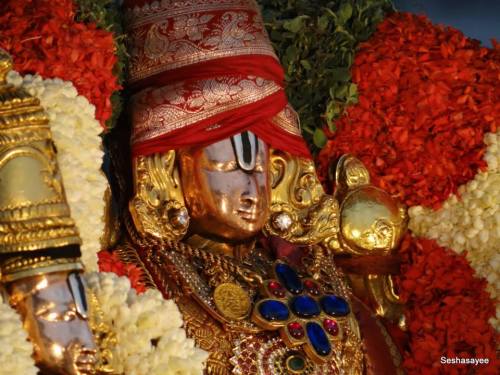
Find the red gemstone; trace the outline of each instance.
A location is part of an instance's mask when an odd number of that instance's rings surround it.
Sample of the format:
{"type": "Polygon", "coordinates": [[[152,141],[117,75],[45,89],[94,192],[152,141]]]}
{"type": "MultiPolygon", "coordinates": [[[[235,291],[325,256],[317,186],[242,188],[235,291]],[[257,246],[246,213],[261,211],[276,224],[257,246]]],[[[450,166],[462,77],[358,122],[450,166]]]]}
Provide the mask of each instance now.
{"type": "Polygon", "coordinates": [[[319,295],[320,292],[318,284],[317,284],[311,280],[308,279],[304,281],[304,284],[308,292],[313,295],[319,295]]]}
{"type": "Polygon", "coordinates": [[[339,331],[339,329],[338,325],[336,321],[331,319],[325,319],[323,322],[323,326],[326,331],[331,335],[334,336],[338,335],[339,331]]]}
{"type": "Polygon", "coordinates": [[[304,337],[304,330],[302,326],[299,322],[290,322],[287,327],[289,332],[292,337],[296,339],[300,339],[304,337]]]}
{"type": "Polygon", "coordinates": [[[268,287],[272,294],[275,296],[279,298],[283,298],[285,295],[285,291],[282,285],[278,282],[274,280],[273,280],[268,283],[268,287]]]}

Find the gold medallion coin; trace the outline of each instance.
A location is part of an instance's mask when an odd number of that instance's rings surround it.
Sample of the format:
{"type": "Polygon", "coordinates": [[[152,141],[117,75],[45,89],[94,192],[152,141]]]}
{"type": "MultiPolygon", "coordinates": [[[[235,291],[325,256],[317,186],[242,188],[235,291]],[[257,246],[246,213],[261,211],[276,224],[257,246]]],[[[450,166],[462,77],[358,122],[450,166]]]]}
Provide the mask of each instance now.
{"type": "Polygon", "coordinates": [[[234,283],[224,283],[217,286],[214,292],[213,297],[216,306],[219,312],[225,317],[232,320],[239,320],[247,317],[250,311],[251,305],[250,299],[246,291],[240,286],[234,283]]]}

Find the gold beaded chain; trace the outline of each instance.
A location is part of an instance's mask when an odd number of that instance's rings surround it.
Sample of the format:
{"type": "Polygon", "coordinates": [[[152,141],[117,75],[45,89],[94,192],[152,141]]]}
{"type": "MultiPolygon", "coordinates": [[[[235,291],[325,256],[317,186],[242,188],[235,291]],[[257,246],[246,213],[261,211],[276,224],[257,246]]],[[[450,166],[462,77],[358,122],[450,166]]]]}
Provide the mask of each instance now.
{"type": "Polygon", "coordinates": [[[124,221],[126,228],[134,242],[144,248],[150,248],[156,251],[161,257],[166,249],[171,250],[186,256],[190,259],[198,258],[210,265],[218,268],[230,274],[236,274],[243,278],[248,284],[255,286],[261,286],[264,282],[263,277],[251,268],[237,263],[234,259],[228,256],[220,254],[216,254],[201,248],[194,248],[189,245],[182,242],[166,241],[141,237],[132,223],[128,214],[124,221]]]}

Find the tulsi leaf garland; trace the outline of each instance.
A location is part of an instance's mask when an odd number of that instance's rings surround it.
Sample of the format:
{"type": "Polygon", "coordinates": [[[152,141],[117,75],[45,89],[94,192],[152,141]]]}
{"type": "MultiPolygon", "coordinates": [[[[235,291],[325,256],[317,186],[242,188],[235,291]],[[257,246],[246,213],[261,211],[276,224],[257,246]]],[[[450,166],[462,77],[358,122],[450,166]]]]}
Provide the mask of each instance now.
{"type": "Polygon", "coordinates": [[[357,85],[352,83],[350,69],[358,43],[367,39],[374,31],[376,26],[392,8],[392,2],[388,0],[349,0],[335,1],[313,0],[259,0],[262,7],[264,20],[272,42],[285,70],[288,98],[300,116],[303,133],[313,150],[318,150],[324,146],[326,139],[323,129],[325,122],[331,129],[335,129],[335,120],[344,112],[344,107],[357,101],[357,85]]]}

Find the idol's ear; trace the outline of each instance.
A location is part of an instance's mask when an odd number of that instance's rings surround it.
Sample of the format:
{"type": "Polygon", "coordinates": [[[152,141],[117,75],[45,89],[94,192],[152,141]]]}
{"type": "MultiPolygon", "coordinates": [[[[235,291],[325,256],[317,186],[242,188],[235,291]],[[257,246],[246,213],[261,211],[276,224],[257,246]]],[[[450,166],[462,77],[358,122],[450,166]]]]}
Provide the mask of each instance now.
{"type": "Polygon", "coordinates": [[[176,152],[172,150],[165,153],[159,153],[147,156],[139,156],[133,160],[134,197],[129,201],[129,211],[136,230],[143,240],[156,243],[169,240],[178,241],[186,234],[189,224],[189,218],[180,182],[179,172],[176,165],[176,152]]]}
{"type": "Polygon", "coordinates": [[[338,205],[336,200],[325,193],[317,177],[313,161],[306,158],[296,157],[282,151],[270,149],[270,166],[272,193],[270,217],[263,231],[268,235],[278,236],[292,243],[308,245],[324,242],[329,247],[339,247],[336,238],[338,231],[338,205]]]}

